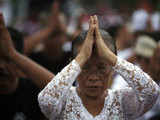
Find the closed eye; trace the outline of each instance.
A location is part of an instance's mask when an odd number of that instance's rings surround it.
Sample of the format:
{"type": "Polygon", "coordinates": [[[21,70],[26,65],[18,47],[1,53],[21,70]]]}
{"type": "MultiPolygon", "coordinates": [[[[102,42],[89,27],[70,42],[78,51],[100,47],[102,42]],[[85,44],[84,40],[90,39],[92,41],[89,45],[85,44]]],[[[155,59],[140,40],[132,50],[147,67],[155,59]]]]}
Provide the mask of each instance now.
{"type": "Polygon", "coordinates": [[[99,65],[96,67],[100,70],[105,70],[106,68],[106,66],[104,65],[99,65]]]}

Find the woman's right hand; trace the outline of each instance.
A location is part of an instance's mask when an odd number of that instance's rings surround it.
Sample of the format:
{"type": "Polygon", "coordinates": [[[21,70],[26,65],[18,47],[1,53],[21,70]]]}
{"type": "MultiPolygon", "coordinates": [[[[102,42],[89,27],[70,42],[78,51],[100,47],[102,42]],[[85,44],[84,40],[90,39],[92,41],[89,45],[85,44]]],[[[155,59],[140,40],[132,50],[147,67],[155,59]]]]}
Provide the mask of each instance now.
{"type": "Polygon", "coordinates": [[[85,40],[82,46],[80,51],[75,60],[79,63],[80,67],[83,68],[83,67],[89,58],[91,57],[93,45],[94,43],[94,35],[95,27],[94,18],[95,17],[91,16],[89,22],[89,29],[85,40]]]}

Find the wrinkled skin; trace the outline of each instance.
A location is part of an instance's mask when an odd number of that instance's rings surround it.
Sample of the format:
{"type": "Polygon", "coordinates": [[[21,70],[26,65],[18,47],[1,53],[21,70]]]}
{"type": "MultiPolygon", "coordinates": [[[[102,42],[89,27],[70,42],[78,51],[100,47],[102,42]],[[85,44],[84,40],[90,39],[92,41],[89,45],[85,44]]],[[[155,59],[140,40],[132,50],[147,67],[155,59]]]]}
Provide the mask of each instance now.
{"type": "Polygon", "coordinates": [[[91,16],[90,19],[90,26],[85,40],[83,44],[80,49],[80,51],[76,59],[80,65],[81,69],[82,67],[82,71],[81,73],[78,77],[78,84],[79,82],[78,92],[82,99],[85,100],[82,98],[95,98],[91,100],[96,100],[104,102],[104,99],[106,95],[107,95],[105,89],[106,91],[108,83],[111,73],[111,66],[114,66],[116,63],[116,57],[106,45],[100,33],[99,29],[98,20],[97,16],[91,16]],[[94,45],[95,47],[95,48],[93,47],[94,45]]]}
{"type": "Polygon", "coordinates": [[[109,78],[108,77],[110,76],[111,70],[111,66],[104,61],[105,60],[99,59],[100,58],[93,56],[95,57],[91,57],[91,58],[86,64],[82,70],[82,71],[78,78],[79,88],[78,90],[86,96],[90,97],[94,97],[99,98],[97,97],[103,96],[104,92],[107,88],[109,78]]]}

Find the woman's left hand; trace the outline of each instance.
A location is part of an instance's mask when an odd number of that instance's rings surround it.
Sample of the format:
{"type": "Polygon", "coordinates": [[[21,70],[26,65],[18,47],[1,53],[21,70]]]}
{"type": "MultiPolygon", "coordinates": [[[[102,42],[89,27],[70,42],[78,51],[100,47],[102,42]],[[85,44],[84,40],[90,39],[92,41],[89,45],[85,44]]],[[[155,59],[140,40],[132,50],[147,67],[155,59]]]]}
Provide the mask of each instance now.
{"type": "Polygon", "coordinates": [[[115,65],[117,60],[117,56],[111,51],[105,43],[103,39],[99,30],[99,25],[97,16],[95,14],[94,18],[95,26],[95,39],[98,55],[103,59],[104,59],[112,65],[114,66],[115,65]]]}

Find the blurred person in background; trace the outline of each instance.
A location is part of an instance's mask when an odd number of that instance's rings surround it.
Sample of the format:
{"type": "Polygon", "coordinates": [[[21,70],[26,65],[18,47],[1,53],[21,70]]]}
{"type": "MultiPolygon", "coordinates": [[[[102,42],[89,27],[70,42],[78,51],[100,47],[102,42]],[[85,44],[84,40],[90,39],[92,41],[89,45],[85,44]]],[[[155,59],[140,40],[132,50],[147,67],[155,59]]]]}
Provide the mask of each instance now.
{"type": "MultiPolygon", "coordinates": [[[[150,59],[150,63],[147,65],[149,68],[149,72],[152,77],[157,84],[160,85],[160,73],[159,75],[160,71],[160,44],[158,44],[156,49],[155,50],[153,55],[150,59]]],[[[141,117],[138,119],[136,120],[159,120],[160,118],[160,96],[157,100],[156,104],[155,104],[151,110],[146,113],[141,117]]]]}
{"type": "Polygon", "coordinates": [[[51,11],[51,16],[49,17],[49,21],[47,27],[25,38],[25,46],[24,50],[25,52],[30,58],[38,63],[51,71],[56,74],[57,73],[66,65],[69,63],[69,60],[72,56],[71,51],[72,45],[70,41],[69,42],[70,38],[67,33],[67,29],[65,23],[61,20],[60,5],[61,5],[59,1],[54,1],[51,11]],[[34,49],[38,44],[42,44],[42,49],[38,51],[34,51],[34,49]],[[53,55],[54,53],[54,57],[53,55]]]}
{"type": "Polygon", "coordinates": [[[148,0],[142,0],[138,2],[137,5],[137,10],[135,10],[132,16],[132,23],[135,31],[141,30],[145,30],[147,26],[147,22],[149,17],[150,12],[151,14],[152,8],[152,7],[148,0]]]}
{"type": "Polygon", "coordinates": [[[135,48],[135,56],[136,60],[133,62],[136,62],[141,66],[144,71],[148,73],[150,71],[149,64],[151,64],[150,61],[151,58],[153,57],[155,49],[157,48],[157,43],[154,39],[149,36],[141,35],[143,36],[138,37],[137,44],[135,48]]]}
{"type": "Polygon", "coordinates": [[[118,31],[117,34],[116,39],[117,43],[118,55],[120,56],[124,56],[124,60],[126,57],[126,59],[130,56],[131,52],[130,54],[129,51],[133,51],[131,50],[134,45],[135,41],[135,38],[133,28],[131,24],[129,23],[128,23],[121,25],[121,26],[118,31]],[[123,55],[126,54],[126,56],[123,55]],[[128,54],[127,53],[128,50],[128,54]]]}
{"type": "Polygon", "coordinates": [[[156,0],[155,1],[149,0],[140,0],[142,1],[138,2],[137,6],[137,10],[134,11],[131,19],[133,27],[134,27],[134,31],[150,31],[148,32],[155,31],[160,31],[160,15],[159,10],[158,12],[155,5],[159,2],[156,0]]]}
{"type": "MultiPolygon", "coordinates": [[[[123,58],[121,59],[126,59],[126,60],[133,55],[134,51],[133,52],[134,41],[134,37],[135,39],[134,34],[131,26],[128,22],[127,24],[121,25],[118,29],[115,37],[116,41],[117,49],[118,50],[117,53],[118,57],[123,58]]],[[[123,87],[123,85],[126,86],[124,85],[128,85],[127,84],[124,80],[120,75],[114,74],[113,79],[111,83],[111,88],[114,89],[118,89],[123,87]]]]}
{"type": "MultiPolygon", "coordinates": [[[[26,6],[27,10],[26,11],[28,12],[25,12],[25,8],[18,9],[22,11],[23,12],[19,12],[20,14],[18,19],[20,18],[24,19],[23,20],[16,22],[16,28],[17,28],[21,31],[22,31],[27,35],[31,35],[36,32],[43,27],[46,23],[46,16],[50,15],[49,12],[52,7],[53,2],[59,1],[57,2],[60,4],[59,9],[61,12],[60,16],[61,15],[62,17],[62,11],[65,15],[66,19],[65,23],[66,21],[67,25],[69,21],[71,16],[75,11],[75,1],[71,0],[44,0],[46,1],[40,0],[26,0],[28,1],[23,0],[23,4],[27,4],[26,6]],[[24,15],[20,15],[23,14],[22,13],[26,15],[24,18],[24,15]],[[72,12],[73,10],[74,12],[72,12]]],[[[20,3],[21,0],[16,0],[18,5],[16,6],[23,6],[20,3]]],[[[54,10],[53,8],[51,11],[53,12],[54,10]]],[[[53,20],[52,21],[53,23],[53,20]]]]}
{"type": "MultiPolygon", "coordinates": [[[[146,35],[139,35],[141,36],[137,37],[136,43],[134,48],[132,48],[132,54],[126,59],[129,61],[136,64],[141,67],[144,71],[150,75],[150,70],[149,66],[150,62],[150,58],[152,57],[157,46],[157,42],[152,38],[146,35]]],[[[113,81],[112,88],[113,89],[120,89],[125,87],[129,85],[125,82],[125,81],[120,75],[116,75],[113,81]]]]}
{"type": "Polygon", "coordinates": [[[52,74],[48,71],[32,61],[22,55],[23,51],[23,37],[22,33],[21,33],[16,30],[12,28],[5,28],[3,17],[1,12],[0,14],[0,50],[0,102],[0,115],[1,119],[10,120],[33,120],[37,119],[39,120],[43,120],[44,118],[43,114],[41,114],[38,104],[37,99],[38,92],[47,84],[54,75],[52,74]],[[22,71],[26,75],[27,79],[21,78],[22,74],[21,76],[22,71]],[[18,55],[14,55],[14,51],[18,51],[19,53],[18,55]],[[12,44],[14,43],[15,49],[9,49],[14,46],[12,44]],[[8,38],[9,40],[13,39],[13,43],[11,41],[7,42],[8,38]],[[46,70],[49,75],[45,76],[46,70]],[[6,41],[6,45],[5,43],[1,41],[6,41]],[[11,34],[11,39],[9,35],[9,34],[11,34]],[[12,59],[10,58],[12,55],[12,59]],[[38,72],[39,74],[36,73],[38,72]],[[8,32],[9,29],[9,33],[8,32]]]}

